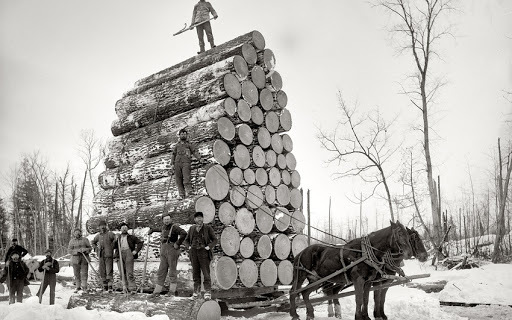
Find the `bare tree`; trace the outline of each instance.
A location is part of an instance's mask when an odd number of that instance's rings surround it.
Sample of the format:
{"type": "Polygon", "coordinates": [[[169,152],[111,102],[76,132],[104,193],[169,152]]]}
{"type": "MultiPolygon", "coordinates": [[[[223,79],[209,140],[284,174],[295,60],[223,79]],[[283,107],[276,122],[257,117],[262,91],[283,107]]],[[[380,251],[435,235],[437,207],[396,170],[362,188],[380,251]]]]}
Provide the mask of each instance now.
{"type": "Polygon", "coordinates": [[[89,176],[93,197],[96,193],[95,188],[94,176],[93,171],[99,164],[105,155],[105,145],[100,139],[96,137],[94,130],[82,130],[80,134],[80,142],[78,150],[79,155],[86,167],[86,170],[89,176]]]}
{"type": "Polygon", "coordinates": [[[338,92],[338,100],[340,108],[342,112],[342,117],[337,128],[333,132],[327,133],[321,130],[318,137],[323,147],[329,152],[334,155],[326,161],[329,163],[335,163],[342,168],[341,171],[334,173],[334,178],[337,179],[348,177],[359,177],[365,182],[373,185],[372,196],[381,184],[385,187],[386,199],[388,203],[391,220],[394,221],[394,217],[391,194],[387,179],[388,174],[384,169],[384,165],[398,148],[390,146],[390,136],[388,133],[393,121],[388,124],[381,116],[378,110],[367,114],[359,115],[356,114],[356,107],[352,108],[346,104],[342,96],[341,92],[338,92]],[[344,132],[340,137],[338,134],[339,126],[344,132]]]}
{"type": "Polygon", "coordinates": [[[416,71],[409,77],[410,84],[402,85],[402,93],[408,96],[413,106],[421,112],[423,123],[422,127],[423,139],[423,147],[426,164],[427,177],[435,236],[439,242],[441,235],[441,220],[436,195],[436,187],[433,177],[432,157],[430,145],[431,141],[429,119],[434,99],[439,89],[443,86],[443,82],[433,78],[430,69],[433,58],[439,54],[434,50],[440,40],[446,36],[451,35],[449,27],[443,27],[442,17],[453,9],[452,0],[426,0],[422,1],[408,0],[384,0],[377,1],[377,5],[383,7],[393,16],[398,19],[398,23],[391,29],[391,33],[398,36],[401,41],[399,48],[401,52],[407,52],[412,55],[416,71]]]}

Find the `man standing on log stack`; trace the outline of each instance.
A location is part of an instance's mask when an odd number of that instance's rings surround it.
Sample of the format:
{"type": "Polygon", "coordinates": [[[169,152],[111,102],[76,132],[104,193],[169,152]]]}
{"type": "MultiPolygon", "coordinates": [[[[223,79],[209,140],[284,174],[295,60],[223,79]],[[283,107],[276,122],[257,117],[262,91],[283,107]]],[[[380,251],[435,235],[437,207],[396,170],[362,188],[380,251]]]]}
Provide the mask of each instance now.
{"type": "Polygon", "coordinates": [[[44,260],[40,261],[38,271],[44,272],[44,276],[43,283],[38,292],[37,291],[37,296],[43,295],[47,287],[50,286],[50,297],[49,304],[54,306],[55,302],[55,297],[56,277],[56,273],[58,273],[60,268],[58,262],[51,256],[52,252],[50,248],[45,251],[46,258],[44,260]]]}
{"type": "MultiPolygon", "coordinates": [[[[157,282],[152,296],[158,296],[162,290],[168,273],[170,270],[170,284],[167,296],[171,296],[175,294],[177,286],[177,264],[180,252],[180,246],[186,238],[187,234],[180,226],[171,222],[171,218],[169,214],[165,214],[163,217],[163,225],[161,229],[161,235],[160,262],[159,268],[157,272],[157,282]]],[[[157,230],[150,229],[148,233],[150,234],[157,230]]]]}
{"type": "Polygon", "coordinates": [[[120,227],[121,233],[119,236],[119,241],[115,243],[115,247],[116,251],[114,255],[115,259],[116,258],[122,259],[123,272],[125,276],[124,277],[125,284],[130,292],[130,293],[135,294],[136,292],[136,287],[134,273],[134,260],[138,258],[138,254],[141,249],[143,245],[143,241],[138,238],[137,236],[128,234],[128,225],[123,222],[120,227]],[[119,249],[119,242],[121,247],[119,249]]]}
{"type": "Polygon", "coordinates": [[[211,48],[215,47],[213,35],[211,25],[209,21],[210,17],[210,12],[216,20],[218,16],[211,3],[204,0],[200,0],[194,7],[191,25],[192,26],[195,24],[202,23],[198,25],[197,24],[196,29],[199,41],[200,50],[198,54],[205,52],[204,33],[206,31],[207,39],[210,44],[211,48]],[[207,22],[200,23],[204,21],[207,22]]]}
{"type": "Polygon", "coordinates": [[[88,274],[88,270],[89,266],[88,264],[89,254],[92,248],[88,239],[82,236],[82,232],[80,228],[75,228],[74,233],[74,238],[71,239],[68,245],[68,253],[73,256],[71,258],[71,263],[73,267],[74,274],[76,285],[76,289],[73,293],[78,293],[82,288],[84,292],[87,292],[88,286],[87,287],[88,274]]]}
{"type": "Polygon", "coordinates": [[[195,145],[188,141],[188,134],[187,129],[184,128],[179,131],[179,140],[174,147],[171,159],[171,167],[173,168],[171,173],[174,173],[176,183],[181,199],[182,199],[193,194],[191,183],[191,158],[192,154],[196,159],[202,161],[195,145]]]}
{"type": "Polygon", "coordinates": [[[99,223],[99,232],[92,241],[92,247],[94,247],[98,257],[99,261],[99,272],[103,285],[103,290],[105,291],[112,292],[113,276],[113,255],[114,245],[116,241],[116,236],[112,231],[108,231],[107,228],[106,221],[102,220],[99,223]]]}
{"type": "Polygon", "coordinates": [[[205,291],[204,298],[208,300],[211,296],[210,262],[212,258],[212,254],[211,250],[218,242],[212,227],[204,224],[204,217],[202,212],[196,212],[194,216],[195,225],[190,228],[185,240],[187,249],[189,247],[189,255],[193,271],[194,291],[192,298],[197,298],[201,290],[201,271],[204,279],[203,283],[205,291]]]}

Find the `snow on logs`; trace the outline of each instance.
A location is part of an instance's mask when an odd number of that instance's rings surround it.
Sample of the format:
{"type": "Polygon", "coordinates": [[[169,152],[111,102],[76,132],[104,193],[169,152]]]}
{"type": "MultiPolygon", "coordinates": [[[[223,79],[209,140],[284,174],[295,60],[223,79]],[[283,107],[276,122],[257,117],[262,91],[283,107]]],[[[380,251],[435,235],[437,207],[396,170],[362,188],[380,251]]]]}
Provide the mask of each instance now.
{"type": "Polygon", "coordinates": [[[99,220],[107,220],[110,229],[117,229],[122,222],[127,222],[131,228],[158,227],[162,214],[169,213],[173,222],[181,224],[193,223],[193,214],[199,210],[204,213],[206,223],[211,223],[220,243],[211,251],[215,254],[211,264],[213,287],[218,290],[272,286],[291,283],[293,266],[291,261],[307,244],[307,238],[302,234],[305,225],[300,187],[300,176],[297,170],[292,138],[286,133],[292,128],[292,117],[287,107],[288,98],[284,90],[282,76],[275,70],[276,58],[273,51],[265,47],[264,37],[258,32],[253,31],[167,69],[138,81],[133,89],[125,93],[115,106],[117,117],[111,127],[114,136],[109,142],[105,164],[107,169],[99,176],[101,189],[94,198],[95,215],[87,221],[88,232],[97,232],[99,220]],[[179,139],[178,131],[187,127],[189,140],[197,146],[202,161],[192,159],[191,174],[194,195],[184,199],[179,199],[174,176],[170,175],[172,151],[179,139]]]}

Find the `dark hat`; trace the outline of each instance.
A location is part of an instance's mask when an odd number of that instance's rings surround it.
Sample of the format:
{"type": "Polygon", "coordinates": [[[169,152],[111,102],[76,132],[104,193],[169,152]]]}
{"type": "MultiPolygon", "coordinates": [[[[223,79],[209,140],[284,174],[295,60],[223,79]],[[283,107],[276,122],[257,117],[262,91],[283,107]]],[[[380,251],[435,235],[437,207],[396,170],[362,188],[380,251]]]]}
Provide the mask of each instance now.
{"type": "Polygon", "coordinates": [[[181,132],[188,133],[188,130],[185,128],[183,128],[179,130],[178,134],[179,134],[183,133],[181,132]]]}
{"type": "Polygon", "coordinates": [[[122,222],[119,227],[120,228],[124,226],[125,226],[129,227],[127,223],[126,222],[122,222]]]}
{"type": "Polygon", "coordinates": [[[17,242],[18,241],[17,238],[13,238],[12,241],[13,242],[17,242]]]}
{"type": "Polygon", "coordinates": [[[194,214],[194,218],[197,217],[204,217],[203,213],[199,211],[194,214]]]}
{"type": "Polygon", "coordinates": [[[52,251],[49,247],[48,249],[45,250],[44,253],[48,253],[48,251],[51,255],[52,251]]]}
{"type": "Polygon", "coordinates": [[[106,225],[106,221],[104,220],[100,220],[99,225],[100,226],[104,225],[105,227],[106,225]]]}

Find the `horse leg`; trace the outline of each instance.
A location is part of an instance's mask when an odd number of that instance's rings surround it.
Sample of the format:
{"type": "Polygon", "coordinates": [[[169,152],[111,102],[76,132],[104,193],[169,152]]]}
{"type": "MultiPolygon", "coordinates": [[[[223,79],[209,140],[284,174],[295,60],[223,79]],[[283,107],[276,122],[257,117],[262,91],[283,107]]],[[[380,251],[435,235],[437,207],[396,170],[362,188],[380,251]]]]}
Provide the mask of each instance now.
{"type": "MultiPolygon", "coordinates": [[[[341,319],[342,318],[341,313],[341,308],[338,297],[332,300],[334,300],[334,316],[339,319],[341,319]]],[[[333,295],[334,295],[338,294],[341,290],[341,286],[333,290],[333,295]]]]}
{"type": "Polygon", "coordinates": [[[334,315],[333,300],[328,300],[328,317],[334,317],[335,313],[334,315]]]}
{"type": "Polygon", "coordinates": [[[363,304],[361,308],[362,319],[366,320],[370,320],[370,318],[368,315],[368,309],[369,295],[371,284],[370,282],[365,282],[364,286],[362,287],[364,288],[363,293],[363,304]]]}
{"type": "Polygon", "coordinates": [[[381,296],[382,290],[375,290],[374,293],[374,311],[373,313],[375,320],[381,320],[382,309],[381,308],[381,296]]]}
{"type": "Polygon", "coordinates": [[[296,302],[297,294],[294,292],[303,286],[302,285],[306,277],[304,272],[297,271],[297,281],[294,281],[291,289],[290,300],[290,315],[292,318],[292,320],[299,320],[300,318],[296,310],[296,302]]]}
{"type": "Polygon", "coordinates": [[[384,308],[384,307],[386,296],[388,289],[387,287],[386,289],[382,289],[380,303],[381,301],[380,311],[381,311],[380,315],[380,319],[382,320],[386,320],[389,318],[385,315],[384,308]]]}
{"type": "Polygon", "coordinates": [[[303,297],[304,302],[306,306],[306,320],[313,320],[314,318],[314,309],[309,299],[309,297],[310,293],[314,291],[317,287],[314,289],[310,288],[310,289],[303,291],[302,295],[303,297]]]}
{"type": "Polygon", "coordinates": [[[356,308],[355,313],[355,320],[363,320],[364,318],[362,317],[361,308],[363,304],[364,288],[365,281],[363,277],[357,276],[359,277],[352,277],[352,279],[356,279],[352,282],[354,283],[355,295],[356,308]]]}

